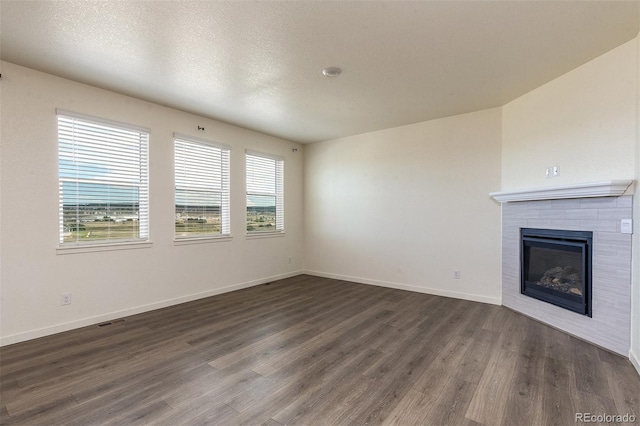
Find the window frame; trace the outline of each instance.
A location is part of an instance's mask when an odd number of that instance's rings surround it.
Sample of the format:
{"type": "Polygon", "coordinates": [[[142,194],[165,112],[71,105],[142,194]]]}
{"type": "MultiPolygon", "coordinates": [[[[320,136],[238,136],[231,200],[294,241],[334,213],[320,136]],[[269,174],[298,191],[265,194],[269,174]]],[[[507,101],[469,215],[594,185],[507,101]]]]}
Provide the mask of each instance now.
{"type": "MultiPolygon", "coordinates": [[[[57,144],[58,213],[59,223],[57,253],[62,254],[77,252],[85,252],[150,247],[149,206],[149,151],[150,129],[139,126],[56,108],[57,144]],[[73,195],[64,196],[64,184],[105,185],[110,192],[112,186],[133,188],[137,193],[135,199],[137,203],[137,237],[125,238],[103,238],[86,241],[64,241],[65,235],[65,199],[69,200],[73,195]],[[61,166],[64,159],[82,152],[83,143],[88,146],[86,142],[81,142],[75,132],[84,125],[89,127],[87,136],[97,137],[99,127],[105,127],[107,131],[113,131],[115,135],[109,135],[111,139],[105,138],[106,143],[101,147],[99,143],[87,150],[98,151],[102,148],[105,153],[89,157],[87,164],[106,162],[105,168],[111,172],[113,155],[108,152],[114,148],[124,149],[124,142],[117,142],[116,134],[128,132],[137,133],[137,155],[118,157],[118,163],[122,158],[137,160],[136,166],[116,166],[126,171],[114,178],[94,177],[89,179],[87,169],[94,166],[81,165],[81,162],[76,162],[74,166],[61,166]],[[135,176],[135,182],[119,182],[117,178],[122,179],[124,175],[135,176]],[[65,173],[72,173],[76,173],[75,177],[64,176],[65,173]],[[72,136],[65,135],[64,132],[71,132],[72,136]]],[[[78,197],[74,205],[79,213],[81,204],[78,197]]],[[[136,137],[126,138],[130,142],[135,141],[136,137]]],[[[76,192],[76,197],[80,196],[82,192],[76,192]]],[[[112,212],[110,206],[105,212],[112,212]]]]}
{"type": "Polygon", "coordinates": [[[285,231],[284,198],[284,157],[277,155],[254,151],[245,150],[245,232],[247,237],[252,238],[256,238],[272,236],[284,235],[285,231]],[[275,220],[275,229],[261,231],[257,230],[249,231],[247,228],[249,223],[248,219],[249,199],[250,196],[271,196],[275,198],[276,217],[275,220]],[[274,182],[275,192],[253,191],[249,191],[249,175],[250,171],[249,162],[249,157],[256,157],[265,160],[270,160],[274,162],[274,182]]]}
{"type": "MultiPolygon", "coordinates": [[[[173,136],[174,150],[174,218],[177,213],[178,169],[178,163],[177,154],[178,142],[214,149],[220,151],[220,187],[208,190],[212,192],[219,192],[221,201],[220,210],[220,234],[202,233],[197,233],[193,235],[178,236],[176,232],[176,228],[174,223],[174,243],[179,245],[183,244],[198,243],[210,241],[222,241],[231,239],[231,213],[230,215],[231,203],[230,201],[231,195],[230,169],[231,165],[231,147],[225,144],[176,132],[175,131],[173,136]]],[[[198,189],[191,187],[186,191],[200,191],[204,189],[198,189]]]]}

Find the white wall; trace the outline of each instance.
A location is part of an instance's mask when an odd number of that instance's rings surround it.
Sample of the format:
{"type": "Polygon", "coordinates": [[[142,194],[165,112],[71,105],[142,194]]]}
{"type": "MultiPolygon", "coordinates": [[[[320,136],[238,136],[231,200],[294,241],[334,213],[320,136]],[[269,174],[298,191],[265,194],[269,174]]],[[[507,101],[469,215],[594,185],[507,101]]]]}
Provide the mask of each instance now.
{"type": "Polygon", "coordinates": [[[499,108],[312,144],[305,148],[305,267],[308,273],[493,303],[500,303],[500,208],[487,194],[500,188],[500,145],[501,113],[499,108]],[[454,270],[461,270],[461,279],[453,279],[454,270]]]}
{"type": "Polygon", "coordinates": [[[275,277],[294,275],[303,269],[302,194],[303,148],[297,144],[85,85],[3,62],[0,100],[2,113],[1,191],[2,205],[1,218],[2,240],[0,284],[1,288],[1,334],[3,345],[162,306],[268,281],[275,277]],[[150,234],[153,246],[144,249],[61,255],[56,254],[58,234],[57,133],[55,108],[60,108],[150,128],[150,234]],[[174,216],[173,199],[173,135],[174,131],[210,139],[231,145],[232,241],[178,246],[173,243],[174,216]],[[285,156],[285,236],[250,240],[245,238],[244,154],[245,148],[285,156]],[[73,304],[60,307],[60,294],[72,291],[73,304]],[[197,132],[197,125],[206,127],[204,132],[197,132]]]}
{"type": "MultiPolygon", "coordinates": [[[[632,288],[631,323],[631,344],[630,359],[640,374],[640,191],[634,198],[634,216],[633,255],[632,259],[633,265],[632,288]]],[[[636,172],[635,177],[637,187],[640,182],[640,35],[636,40],[638,48],[636,58],[637,81],[636,100],[636,141],[635,160],[636,172]]],[[[638,5],[640,15],[640,2],[638,5]]]]}
{"type": "Polygon", "coordinates": [[[636,120],[637,40],[634,39],[572,71],[503,106],[502,190],[581,183],[612,179],[632,179],[635,174],[634,154],[636,139],[636,120]],[[545,178],[545,169],[550,166],[559,166],[561,175],[551,179],[545,178]]]}

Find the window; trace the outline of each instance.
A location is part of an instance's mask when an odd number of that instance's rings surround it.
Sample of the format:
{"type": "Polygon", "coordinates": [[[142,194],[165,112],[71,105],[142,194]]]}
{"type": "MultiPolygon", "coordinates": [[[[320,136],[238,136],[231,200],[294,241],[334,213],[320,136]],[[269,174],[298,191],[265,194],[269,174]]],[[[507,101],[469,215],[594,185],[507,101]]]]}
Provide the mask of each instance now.
{"type": "Polygon", "coordinates": [[[247,223],[247,233],[272,232],[284,232],[284,192],[283,187],[284,161],[281,157],[247,151],[246,159],[247,223]]]}
{"type": "Polygon", "coordinates": [[[192,137],[174,134],[175,190],[175,239],[198,237],[207,237],[225,235],[230,235],[230,217],[229,174],[230,152],[229,147],[212,143],[208,141],[192,137]]]}
{"type": "Polygon", "coordinates": [[[58,110],[59,224],[59,242],[64,245],[148,240],[148,130],[58,110]]]}

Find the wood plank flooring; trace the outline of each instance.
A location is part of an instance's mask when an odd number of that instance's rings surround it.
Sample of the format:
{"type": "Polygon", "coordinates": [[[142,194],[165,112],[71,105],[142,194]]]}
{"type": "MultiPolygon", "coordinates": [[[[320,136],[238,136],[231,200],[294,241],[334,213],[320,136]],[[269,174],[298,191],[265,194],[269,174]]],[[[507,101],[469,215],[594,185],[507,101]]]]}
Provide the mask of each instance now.
{"type": "Polygon", "coordinates": [[[640,415],[640,378],[628,360],[501,307],[460,300],[302,275],[289,279],[129,317],[104,326],[93,326],[0,348],[0,423],[8,425],[201,425],[337,425],[358,424],[393,425],[575,425],[575,412],[640,415]]]}

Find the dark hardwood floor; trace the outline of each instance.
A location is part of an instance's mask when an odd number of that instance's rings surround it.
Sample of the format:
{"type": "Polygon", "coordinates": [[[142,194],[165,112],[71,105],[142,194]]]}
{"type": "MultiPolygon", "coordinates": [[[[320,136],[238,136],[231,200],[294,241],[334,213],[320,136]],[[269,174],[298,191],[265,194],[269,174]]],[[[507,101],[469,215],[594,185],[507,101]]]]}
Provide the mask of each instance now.
{"type": "Polygon", "coordinates": [[[301,276],[113,321],[111,325],[93,326],[0,348],[1,423],[37,425],[194,425],[198,424],[299,425],[378,424],[417,425],[575,425],[575,413],[640,415],[640,379],[628,360],[498,306],[307,276],[301,276]]]}

